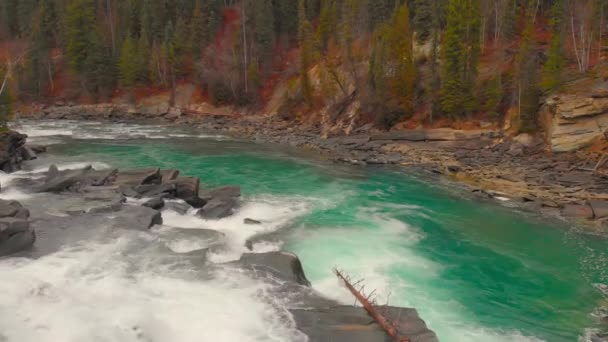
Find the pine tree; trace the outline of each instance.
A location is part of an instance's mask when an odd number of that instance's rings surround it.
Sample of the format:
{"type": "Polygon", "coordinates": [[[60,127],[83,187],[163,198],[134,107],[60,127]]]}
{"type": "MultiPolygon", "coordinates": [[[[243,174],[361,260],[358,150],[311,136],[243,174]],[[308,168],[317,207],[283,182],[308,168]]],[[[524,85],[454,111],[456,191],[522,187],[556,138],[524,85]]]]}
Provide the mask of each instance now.
{"type": "Polygon", "coordinates": [[[306,0],[300,0],[298,15],[299,25],[300,58],[300,78],[302,94],[306,102],[309,106],[313,106],[313,89],[308,73],[309,69],[313,62],[314,50],[312,32],[312,26],[306,17],[306,10],[304,2],[306,0]]]}
{"type": "Polygon", "coordinates": [[[336,2],[335,0],[322,0],[321,5],[321,11],[319,20],[318,33],[318,39],[323,51],[325,51],[327,47],[328,42],[331,36],[335,33],[336,29],[336,17],[337,13],[336,2]]]}
{"type": "Polygon", "coordinates": [[[65,15],[66,21],[67,49],[66,47],[67,58],[71,69],[81,74],[84,70],[84,65],[91,48],[90,41],[96,39],[97,32],[96,31],[95,6],[93,0],[71,0],[67,7],[67,11],[65,15]]]}
{"type": "Polygon", "coordinates": [[[563,48],[563,26],[562,24],[564,12],[563,8],[564,4],[563,0],[557,0],[554,4],[551,11],[550,25],[552,29],[552,35],[547,53],[547,60],[544,65],[542,74],[541,87],[546,90],[554,90],[560,86],[562,73],[566,63],[563,48]]]}
{"type": "Polygon", "coordinates": [[[129,33],[124,40],[122,45],[120,57],[118,67],[121,85],[126,88],[130,88],[134,86],[136,81],[138,78],[138,71],[139,69],[137,56],[136,49],[133,39],[129,33]]]}
{"type": "Polygon", "coordinates": [[[150,79],[150,74],[149,70],[151,50],[148,40],[146,32],[142,32],[137,42],[136,55],[137,76],[136,79],[139,83],[146,84],[150,79]]]}
{"type": "Polygon", "coordinates": [[[439,14],[433,11],[434,4],[432,4],[438,0],[414,0],[415,13],[414,20],[414,27],[417,35],[416,38],[419,43],[423,43],[427,41],[431,35],[431,31],[433,30],[433,17],[439,14]]]}
{"type": "Polygon", "coordinates": [[[98,35],[92,35],[91,37],[89,49],[85,63],[84,74],[86,81],[88,91],[90,91],[93,96],[101,96],[106,100],[111,94],[111,92],[115,85],[115,72],[114,63],[112,63],[111,49],[104,45],[98,35]]]}
{"type": "Polygon", "coordinates": [[[538,86],[538,55],[536,49],[536,43],[534,37],[534,25],[532,12],[529,7],[526,14],[527,25],[522,34],[522,38],[516,60],[516,78],[517,101],[520,125],[519,126],[521,132],[530,132],[535,130],[537,124],[536,115],[538,111],[539,105],[540,90],[538,86]]]}
{"type": "Polygon", "coordinates": [[[399,105],[406,116],[412,115],[414,111],[414,97],[415,67],[413,53],[412,31],[410,27],[410,17],[409,10],[407,5],[401,5],[395,12],[389,38],[390,46],[390,61],[394,66],[394,75],[391,81],[392,94],[399,99],[399,105]]]}
{"type": "Polygon", "coordinates": [[[273,27],[274,17],[273,19],[274,14],[271,0],[254,0],[250,6],[252,11],[251,20],[253,26],[253,30],[257,52],[256,54],[260,61],[267,61],[272,58],[272,52],[275,41],[275,36],[273,27]]]}
{"type": "Polygon", "coordinates": [[[9,120],[13,115],[12,102],[12,98],[9,87],[5,87],[0,95],[0,129],[4,130],[7,129],[7,125],[9,120]]]}
{"type": "Polygon", "coordinates": [[[448,4],[447,29],[444,36],[443,53],[443,81],[441,91],[441,105],[443,112],[452,115],[459,115],[470,113],[476,108],[477,102],[473,92],[477,74],[477,67],[480,51],[480,39],[479,2],[474,0],[450,0],[448,4]]]}

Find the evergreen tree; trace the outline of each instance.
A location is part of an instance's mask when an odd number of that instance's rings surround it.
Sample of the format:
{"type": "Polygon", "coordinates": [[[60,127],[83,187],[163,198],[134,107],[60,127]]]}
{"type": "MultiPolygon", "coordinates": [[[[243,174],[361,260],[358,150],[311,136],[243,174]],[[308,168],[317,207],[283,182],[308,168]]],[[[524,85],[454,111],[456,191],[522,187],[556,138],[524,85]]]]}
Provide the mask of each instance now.
{"type": "Polygon", "coordinates": [[[149,70],[151,50],[148,40],[146,32],[142,32],[137,43],[136,53],[137,81],[145,85],[150,79],[150,74],[149,70]]]}
{"type": "Polygon", "coordinates": [[[6,130],[9,119],[13,116],[12,108],[12,98],[9,87],[7,85],[0,94],[0,130],[6,130]]]}
{"type": "Polygon", "coordinates": [[[138,72],[139,68],[137,54],[135,45],[133,39],[129,33],[124,40],[122,45],[120,57],[118,67],[121,85],[126,88],[130,88],[134,86],[136,81],[138,78],[138,72]]]}
{"type": "MultiPolygon", "coordinates": [[[[257,54],[259,60],[266,61],[271,60],[273,47],[275,42],[275,37],[273,25],[274,19],[274,14],[271,0],[254,0],[250,6],[252,10],[251,20],[253,27],[253,31],[255,40],[255,44],[257,48],[257,54]]],[[[257,68],[257,61],[256,63],[255,62],[257,68]]]]}
{"type": "Polygon", "coordinates": [[[473,92],[477,73],[477,67],[480,51],[480,40],[479,2],[474,0],[450,0],[448,6],[447,27],[444,38],[443,51],[443,80],[441,92],[441,105],[443,112],[452,115],[459,115],[472,112],[476,107],[477,103],[473,92]]]}
{"type": "Polygon", "coordinates": [[[516,72],[517,92],[517,101],[520,125],[519,127],[521,132],[530,132],[535,130],[537,123],[536,116],[539,106],[540,90],[538,86],[538,54],[536,50],[536,43],[533,34],[534,28],[534,24],[530,9],[527,10],[527,25],[522,34],[522,38],[518,54],[516,57],[516,62],[517,68],[516,72]]]}
{"type": "Polygon", "coordinates": [[[543,68],[541,87],[546,90],[554,90],[560,86],[562,73],[566,63],[563,48],[563,30],[564,0],[556,0],[552,8],[551,13],[550,26],[552,29],[552,35],[547,53],[547,60],[543,68]]]}
{"type": "Polygon", "coordinates": [[[416,37],[418,42],[423,43],[427,41],[431,35],[431,31],[433,30],[433,17],[438,15],[437,11],[433,11],[434,3],[438,0],[414,0],[415,13],[414,20],[414,27],[417,35],[416,37]]]}
{"type": "Polygon", "coordinates": [[[112,58],[111,49],[104,45],[98,35],[94,33],[91,37],[89,49],[85,62],[84,75],[86,80],[87,88],[91,94],[97,97],[102,96],[105,100],[110,96],[115,84],[115,72],[114,63],[112,63],[112,58]]]}
{"type": "Polygon", "coordinates": [[[65,14],[67,42],[66,52],[69,65],[76,72],[81,74],[84,70],[85,62],[91,50],[90,42],[97,39],[95,8],[94,0],[70,0],[65,14]]]}
{"type": "Polygon", "coordinates": [[[335,33],[336,29],[336,24],[337,6],[335,0],[322,0],[321,5],[321,10],[318,29],[318,39],[320,42],[323,51],[325,51],[327,47],[328,42],[331,36],[335,33]]]}
{"type": "Polygon", "coordinates": [[[300,58],[300,78],[302,94],[306,102],[309,106],[313,106],[313,88],[309,77],[308,72],[313,62],[314,50],[314,44],[312,34],[312,26],[306,17],[305,0],[300,0],[298,13],[299,27],[300,58]]]}

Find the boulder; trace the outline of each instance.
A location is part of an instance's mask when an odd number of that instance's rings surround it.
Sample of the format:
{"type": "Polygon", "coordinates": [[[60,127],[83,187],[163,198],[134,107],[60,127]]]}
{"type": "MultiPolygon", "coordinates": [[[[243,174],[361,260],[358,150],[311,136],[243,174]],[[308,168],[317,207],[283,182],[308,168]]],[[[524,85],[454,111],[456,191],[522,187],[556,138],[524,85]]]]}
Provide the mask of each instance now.
{"type": "Polygon", "coordinates": [[[197,213],[197,215],[203,218],[208,219],[219,219],[224,218],[229,216],[233,214],[233,209],[237,206],[238,202],[235,198],[228,198],[224,199],[220,198],[214,198],[207,202],[197,213]]]}
{"type": "Polygon", "coordinates": [[[589,204],[593,211],[594,217],[596,219],[600,219],[608,217],[608,201],[598,200],[591,200],[590,199],[589,204]]]}
{"type": "Polygon", "coordinates": [[[159,197],[170,198],[175,197],[176,191],[176,184],[166,183],[164,184],[146,184],[137,186],[133,189],[140,195],[138,197],[146,198],[159,197]]]}
{"type": "Polygon", "coordinates": [[[163,183],[164,183],[175,180],[179,176],[180,172],[179,170],[173,169],[168,169],[166,170],[162,170],[160,171],[162,184],[163,183]]]}
{"type": "Polygon", "coordinates": [[[170,184],[174,184],[176,187],[176,192],[175,197],[185,200],[191,198],[199,197],[200,179],[197,177],[178,177],[170,182],[170,184]]]}
{"type": "Polygon", "coordinates": [[[204,207],[207,203],[207,201],[198,197],[192,197],[188,198],[183,199],[186,203],[194,208],[199,209],[204,207]]]}
{"type": "Polygon", "coordinates": [[[11,235],[29,230],[30,225],[28,221],[24,219],[14,218],[7,217],[9,218],[4,218],[0,219],[0,241],[3,241],[2,236],[6,237],[11,235]]]}
{"type": "Polygon", "coordinates": [[[158,168],[150,168],[148,169],[141,169],[120,171],[115,178],[112,183],[112,184],[120,186],[126,185],[127,186],[136,186],[146,184],[160,184],[161,180],[160,169],[158,168]]]}
{"type": "Polygon", "coordinates": [[[163,222],[161,214],[159,211],[149,208],[140,206],[126,205],[118,212],[113,215],[111,222],[111,227],[121,229],[147,230],[155,225],[162,225],[163,222]]]}
{"type": "Polygon", "coordinates": [[[56,166],[52,165],[47,173],[46,178],[43,184],[37,187],[37,192],[52,192],[56,193],[66,191],[79,191],[83,188],[91,186],[102,186],[107,184],[116,174],[118,170],[94,170],[90,165],[82,169],[76,170],[63,170],[59,171],[56,166]]]}
{"type": "MultiPolygon", "coordinates": [[[[387,342],[389,338],[386,333],[367,313],[362,307],[333,305],[328,307],[304,309],[294,309],[290,310],[298,329],[308,336],[309,341],[356,342],[387,342]]],[[[399,332],[413,342],[437,342],[438,338],[434,332],[428,329],[425,322],[419,316],[415,309],[384,306],[377,308],[390,320],[397,323],[399,332]]]]}
{"type": "Polygon", "coordinates": [[[27,136],[14,131],[9,130],[0,133],[0,170],[9,173],[19,170],[21,166],[22,159],[21,149],[25,144],[27,136]]]}
{"type": "Polygon", "coordinates": [[[0,199],[0,218],[9,217],[13,217],[23,208],[21,204],[19,202],[13,201],[4,200],[0,199]]]}
{"type": "Polygon", "coordinates": [[[164,200],[162,198],[158,197],[149,200],[142,204],[142,206],[157,210],[159,210],[163,208],[165,204],[164,200]]]}
{"type": "Polygon", "coordinates": [[[228,185],[230,186],[225,186],[217,188],[204,192],[200,197],[207,200],[218,199],[225,199],[236,198],[241,196],[241,190],[239,186],[228,185]]]}
{"type": "Polygon", "coordinates": [[[251,253],[243,254],[238,263],[240,265],[244,267],[253,269],[257,271],[264,271],[269,273],[273,276],[282,280],[295,282],[298,284],[309,287],[310,283],[306,277],[302,265],[299,259],[295,254],[287,252],[271,252],[269,253],[265,253],[255,254],[251,253]]]}
{"type": "Polygon", "coordinates": [[[6,256],[26,250],[32,247],[36,240],[36,236],[34,230],[28,230],[16,233],[11,235],[4,241],[0,241],[0,256],[6,256]]]}
{"type": "Polygon", "coordinates": [[[34,152],[34,153],[38,154],[43,153],[47,151],[47,147],[42,145],[39,145],[29,144],[26,146],[34,152]]]}
{"type": "Polygon", "coordinates": [[[164,209],[174,211],[182,215],[185,215],[189,211],[190,207],[189,205],[181,203],[173,202],[165,202],[164,209]]]}
{"type": "Polygon", "coordinates": [[[20,149],[21,156],[23,159],[24,160],[28,161],[37,159],[37,155],[36,154],[32,149],[27,146],[22,146],[20,149]]]}
{"type": "Polygon", "coordinates": [[[591,207],[587,205],[578,205],[570,204],[563,207],[562,214],[566,217],[572,218],[593,219],[594,215],[593,211],[591,207]]]}

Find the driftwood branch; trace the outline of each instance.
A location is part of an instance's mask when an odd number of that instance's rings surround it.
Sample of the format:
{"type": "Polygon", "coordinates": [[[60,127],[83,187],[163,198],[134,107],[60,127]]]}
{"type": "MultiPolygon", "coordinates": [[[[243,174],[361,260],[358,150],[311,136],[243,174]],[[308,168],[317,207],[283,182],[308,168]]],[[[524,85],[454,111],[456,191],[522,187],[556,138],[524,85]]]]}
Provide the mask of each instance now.
{"type": "Polygon", "coordinates": [[[385,317],[385,315],[381,314],[369,300],[374,293],[374,291],[371,292],[369,296],[365,296],[361,291],[356,289],[351,283],[349,277],[339,270],[335,269],[334,272],[339,279],[340,279],[366,311],[383,330],[396,342],[410,342],[410,339],[399,334],[395,324],[385,317]]]}

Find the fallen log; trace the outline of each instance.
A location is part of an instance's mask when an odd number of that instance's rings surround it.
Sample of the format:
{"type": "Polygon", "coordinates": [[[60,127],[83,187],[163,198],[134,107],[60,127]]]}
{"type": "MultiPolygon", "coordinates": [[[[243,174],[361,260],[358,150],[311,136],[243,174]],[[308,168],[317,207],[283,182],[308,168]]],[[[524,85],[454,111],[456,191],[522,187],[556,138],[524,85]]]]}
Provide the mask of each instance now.
{"type": "Polygon", "coordinates": [[[373,292],[368,296],[363,295],[362,291],[357,290],[345,275],[339,270],[335,269],[334,272],[336,275],[345,285],[367,312],[382,329],[396,342],[410,342],[409,338],[400,335],[397,329],[393,323],[379,312],[370,301],[370,298],[373,294],[373,292]]]}

